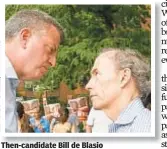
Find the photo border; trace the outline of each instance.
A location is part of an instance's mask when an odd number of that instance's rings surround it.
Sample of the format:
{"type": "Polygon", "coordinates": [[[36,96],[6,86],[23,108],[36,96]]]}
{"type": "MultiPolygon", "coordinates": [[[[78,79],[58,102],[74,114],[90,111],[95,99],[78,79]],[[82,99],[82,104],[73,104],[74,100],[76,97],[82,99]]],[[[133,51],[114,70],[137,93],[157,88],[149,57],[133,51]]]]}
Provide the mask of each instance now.
{"type": "MultiPolygon", "coordinates": [[[[143,3],[139,3],[129,2],[131,3],[119,1],[119,3],[113,3],[115,2],[109,3],[108,2],[105,4],[110,5],[116,5],[114,4],[121,5],[131,5],[129,4],[135,5],[139,4],[144,5],[149,4],[147,5],[151,5],[151,132],[149,133],[63,133],[65,134],[57,133],[5,133],[5,123],[2,121],[5,121],[5,68],[5,55],[6,54],[2,53],[3,57],[1,61],[3,61],[2,64],[2,68],[4,71],[4,72],[2,71],[1,90],[2,90],[1,97],[1,102],[3,106],[1,106],[1,133],[3,137],[127,137],[155,137],[155,4],[154,2],[148,3],[149,2],[145,3],[143,0],[143,3]]],[[[2,38],[2,42],[1,47],[2,47],[2,51],[5,51],[5,38],[4,36],[0,38],[2,38]]],[[[7,4],[12,4],[7,2],[9,2],[10,1],[6,1],[4,5],[3,13],[0,14],[5,16],[5,6],[7,4]]],[[[35,3],[25,3],[28,4],[34,4],[38,5],[39,4],[44,4],[42,3],[36,3],[36,1],[32,1],[35,3]]],[[[5,17],[4,18],[4,22],[2,22],[2,25],[5,29],[5,17]]],[[[59,5],[59,3],[54,4],[56,3],[50,2],[52,3],[46,3],[48,4],[59,5]]],[[[2,27],[2,29],[2,35],[5,35],[5,30],[4,28],[4,32],[2,27]]],[[[96,3],[90,3],[90,0],[89,2],[85,4],[98,4],[96,3]]],[[[75,2],[71,1],[71,4],[78,4],[75,2]]],[[[104,4],[106,2],[102,0],[102,4],[104,4]]],[[[67,3],[60,3],[63,4],[69,4],[67,3]]],[[[13,3],[16,4],[21,4],[19,3],[13,3]]],[[[97,3],[100,4],[101,4],[101,3],[97,3]]]]}

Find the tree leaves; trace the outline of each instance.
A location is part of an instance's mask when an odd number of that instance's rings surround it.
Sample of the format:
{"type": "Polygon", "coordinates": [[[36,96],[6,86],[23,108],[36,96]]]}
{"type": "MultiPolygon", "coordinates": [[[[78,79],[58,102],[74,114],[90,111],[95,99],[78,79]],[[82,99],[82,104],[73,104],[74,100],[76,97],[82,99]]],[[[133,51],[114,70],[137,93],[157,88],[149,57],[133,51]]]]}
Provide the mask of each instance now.
{"type": "Polygon", "coordinates": [[[63,26],[65,33],[65,39],[63,44],[59,47],[59,51],[57,59],[57,66],[49,70],[48,74],[39,81],[33,83],[34,88],[43,89],[47,88],[47,89],[51,90],[59,87],[60,82],[63,81],[70,87],[75,88],[78,83],[84,86],[89,79],[89,73],[96,57],[101,49],[104,48],[114,47],[121,48],[131,48],[137,50],[149,58],[151,54],[151,38],[150,29],[148,29],[152,25],[146,20],[150,20],[150,12],[151,8],[150,5],[6,5],[6,20],[12,15],[18,11],[22,9],[38,9],[46,12],[52,16],[63,26]],[[146,22],[148,28],[142,28],[146,22]]]}

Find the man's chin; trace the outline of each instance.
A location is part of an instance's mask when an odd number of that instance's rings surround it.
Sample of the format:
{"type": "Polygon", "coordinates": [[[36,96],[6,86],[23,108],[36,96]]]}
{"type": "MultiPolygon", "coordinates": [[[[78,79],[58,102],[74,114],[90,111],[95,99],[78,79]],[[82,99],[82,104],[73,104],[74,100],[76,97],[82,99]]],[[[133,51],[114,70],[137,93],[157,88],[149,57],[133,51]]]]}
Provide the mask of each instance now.
{"type": "Polygon", "coordinates": [[[101,101],[100,101],[97,99],[93,99],[92,102],[93,108],[97,110],[101,110],[102,109],[102,105],[101,101]]]}
{"type": "Polygon", "coordinates": [[[38,75],[30,77],[23,79],[28,81],[28,80],[32,81],[30,80],[34,81],[32,80],[36,81],[34,80],[39,80],[44,76],[42,75],[38,75]]]}
{"type": "Polygon", "coordinates": [[[34,80],[39,80],[45,75],[40,75],[35,77],[34,76],[34,80]]]}
{"type": "Polygon", "coordinates": [[[96,104],[97,103],[92,103],[94,109],[96,110],[100,110],[101,109],[100,105],[96,104]]]}
{"type": "Polygon", "coordinates": [[[34,76],[33,80],[37,80],[41,79],[44,75],[46,75],[47,72],[45,71],[46,72],[41,72],[39,73],[35,76],[34,76]]]}
{"type": "Polygon", "coordinates": [[[28,73],[25,75],[23,75],[18,79],[28,81],[34,80],[38,80],[42,78],[46,73],[47,72],[39,72],[38,70],[38,72],[31,74],[33,73],[28,73]]]}
{"type": "Polygon", "coordinates": [[[101,110],[99,107],[95,106],[92,107],[96,110],[101,110]]]}

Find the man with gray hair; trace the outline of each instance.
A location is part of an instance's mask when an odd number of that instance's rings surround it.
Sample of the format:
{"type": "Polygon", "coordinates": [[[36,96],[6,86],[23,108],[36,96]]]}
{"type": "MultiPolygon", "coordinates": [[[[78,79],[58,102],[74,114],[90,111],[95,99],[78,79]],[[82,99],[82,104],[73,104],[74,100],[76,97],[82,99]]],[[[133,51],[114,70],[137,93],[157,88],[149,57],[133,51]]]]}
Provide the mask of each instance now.
{"type": "Polygon", "coordinates": [[[58,50],[59,45],[62,40],[63,36],[63,31],[59,25],[52,17],[45,13],[37,10],[22,10],[17,13],[8,20],[7,20],[5,28],[5,36],[6,36],[5,40],[6,50],[5,48],[6,54],[6,82],[5,116],[5,132],[18,132],[17,125],[16,101],[16,88],[18,84],[18,80],[35,80],[39,79],[48,71],[49,67],[56,65],[56,57],[58,50]]]}
{"type": "Polygon", "coordinates": [[[141,100],[141,96],[145,95],[145,91],[147,91],[147,82],[149,78],[150,68],[149,63],[146,59],[136,52],[131,50],[109,49],[104,49],[102,53],[96,58],[94,65],[91,71],[91,78],[86,87],[90,92],[90,96],[94,109],[103,110],[108,117],[112,120],[111,124],[109,126],[109,132],[151,132],[151,112],[145,108],[141,100]]]}

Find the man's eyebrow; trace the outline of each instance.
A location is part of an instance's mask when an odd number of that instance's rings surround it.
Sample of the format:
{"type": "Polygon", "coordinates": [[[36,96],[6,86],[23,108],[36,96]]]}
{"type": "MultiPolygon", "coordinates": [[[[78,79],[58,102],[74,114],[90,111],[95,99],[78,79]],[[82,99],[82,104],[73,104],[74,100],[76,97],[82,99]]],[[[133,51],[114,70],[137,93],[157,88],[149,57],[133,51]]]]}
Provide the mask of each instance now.
{"type": "Polygon", "coordinates": [[[51,51],[54,52],[58,51],[57,50],[57,48],[55,47],[51,47],[51,51]]]}

